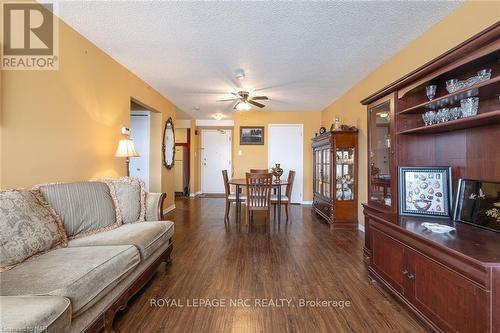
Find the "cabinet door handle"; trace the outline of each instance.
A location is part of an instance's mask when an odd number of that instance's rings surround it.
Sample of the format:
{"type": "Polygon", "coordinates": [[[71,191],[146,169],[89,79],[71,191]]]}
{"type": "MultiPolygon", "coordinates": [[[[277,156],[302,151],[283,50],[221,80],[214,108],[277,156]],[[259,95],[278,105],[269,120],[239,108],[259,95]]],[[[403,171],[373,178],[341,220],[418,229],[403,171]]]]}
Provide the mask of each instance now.
{"type": "Polygon", "coordinates": [[[408,275],[409,272],[407,270],[403,270],[402,273],[404,276],[408,275]]]}
{"type": "Polygon", "coordinates": [[[408,279],[413,279],[414,277],[414,275],[410,273],[407,275],[408,279]]]}

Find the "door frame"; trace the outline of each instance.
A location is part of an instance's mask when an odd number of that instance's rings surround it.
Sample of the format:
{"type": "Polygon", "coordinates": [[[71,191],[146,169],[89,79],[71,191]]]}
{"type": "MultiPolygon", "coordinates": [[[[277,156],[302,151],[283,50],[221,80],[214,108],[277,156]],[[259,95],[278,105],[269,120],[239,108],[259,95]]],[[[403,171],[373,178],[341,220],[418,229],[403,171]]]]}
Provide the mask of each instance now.
{"type": "MultiPolygon", "coordinates": [[[[230,168],[228,171],[232,175],[233,162],[232,159],[233,134],[233,128],[200,128],[200,152],[199,156],[200,178],[200,189],[201,193],[214,193],[212,192],[206,192],[204,189],[204,181],[205,175],[204,177],[203,158],[203,151],[202,153],[203,145],[203,133],[207,131],[229,131],[230,139],[228,144],[229,146],[229,162],[230,168]]],[[[222,194],[225,192],[217,193],[218,194],[222,194]]]]}
{"type": "Polygon", "coordinates": [[[301,145],[300,161],[301,161],[300,165],[300,169],[295,171],[298,175],[300,170],[300,172],[302,180],[301,184],[294,183],[294,189],[298,185],[300,188],[302,195],[300,204],[304,204],[304,124],[268,124],[268,144],[267,148],[268,152],[268,165],[271,169],[271,140],[272,140],[271,135],[271,127],[293,127],[300,128],[302,136],[301,145]]]}

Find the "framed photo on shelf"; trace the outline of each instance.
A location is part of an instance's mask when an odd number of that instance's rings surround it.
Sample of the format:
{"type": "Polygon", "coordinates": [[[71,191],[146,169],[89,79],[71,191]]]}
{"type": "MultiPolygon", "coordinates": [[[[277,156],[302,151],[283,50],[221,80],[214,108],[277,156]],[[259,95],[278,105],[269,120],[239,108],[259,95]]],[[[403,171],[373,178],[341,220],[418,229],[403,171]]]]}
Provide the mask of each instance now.
{"type": "Polygon", "coordinates": [[[454,220],[466,223],[479,227],[495,231],[500,233],[500,182],[483,181],[466,179],[460,179],[459,181],[457,194],[455,202],[455,207],[454,220]]]}
{"type": "Polygon", "coordinates": [[[399,211],[401,215],[442,217],[447,218],[451,216],[452,197],[451,178],[451,167],[399,167],[399,211]]]}
{"type": "Polygon", "coordinates": [[[262,126],[251,126],[253,127],[245,126],[241,126],[240,129],[240,145],[264,145],[264,127],[262,126]]]}

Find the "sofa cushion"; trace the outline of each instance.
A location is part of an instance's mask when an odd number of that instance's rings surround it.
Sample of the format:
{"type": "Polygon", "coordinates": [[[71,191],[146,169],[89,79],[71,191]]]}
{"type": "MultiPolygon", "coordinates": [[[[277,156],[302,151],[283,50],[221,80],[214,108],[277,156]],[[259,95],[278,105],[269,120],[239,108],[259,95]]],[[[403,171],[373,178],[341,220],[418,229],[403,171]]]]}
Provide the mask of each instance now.
{"type": "Polygon", "coordinates": [[[10,269],[32,256],[66,244],[67,242],[66,235],[60,221],[57,216],[49,206],[43,203],[29,190],[20,189],[18,190],[12,190],[0,191],[0,272],[10,269]]]}
{"type": "Polygon", "coordinates": [[[172,236],[174,232],[174,223],[169,221],[157,221],[155,222],[149,222],[129,224],[122,225],[118,228],[108,231],[85,237],[72,240],[67,245],[71,247],[86,246],[121,245],[134,245],[139,251],[141,255],[141,259],[145,260],[161,246],[166,243],[172,236]]]}
{"type": "Polygon", "coordinates": [[[39,191],[47,201],[54,209],[61,219],[67,234],[70,238],[80,237],[102,231],[112,229],[121,224],[121,219],[118,208],[116,208],[112,197],[115,196],[114,187],[110,186],[104,182],[78,182],[72,183],[38,185],[35,190],[39,191]]]}
{"type": "Polygon", "coordinates": [[[42,332],[53,333],[68,332],[71,322],[71,307],[70,300],[64,297],[52,296],[0,296],[0,332],[42,332]]]}
{"type": "Polygon", "coordinates": [[[49,295],[66,297],[70,299],[72,306],[72,313],[76,316],[95,303],[106,294],[108,290],[116,285],[136,267],[140,261],[139,251],[132,245],[120,246],[70,247],[57,249],[27,261],[8,271],[2,273],[0,288],[0,294],[4,296],[35,295],[49,295]]]}
{"type": "Polygon", "coordinates": [[[145,220],[146,209],[145,204],[145,196],[146,196],[144,188],[145,186],[143,181],[139,179],[130,177],[123,177],[119,178],[106,180],[106,182],[111,183],[114,187],[116,192],[115,203],[119,208],[123,223],[133,223],[145,220]]]}

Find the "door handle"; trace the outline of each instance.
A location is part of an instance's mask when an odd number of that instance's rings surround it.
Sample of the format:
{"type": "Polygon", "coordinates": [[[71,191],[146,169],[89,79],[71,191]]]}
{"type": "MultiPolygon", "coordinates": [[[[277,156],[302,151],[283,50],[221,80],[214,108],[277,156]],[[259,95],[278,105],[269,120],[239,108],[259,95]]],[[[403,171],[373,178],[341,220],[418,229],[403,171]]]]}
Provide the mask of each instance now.
{"type": "Polygon", "coordinates": [[[403,270],[402,273],[404,276],[407,276],[409,272],[407,270],[403,270]]]}
{"type": "Polygon", "coordinates": [[[413,279],[415,276],[412,274],[410,273],[407,275],[408,279],[413,279]]]}

